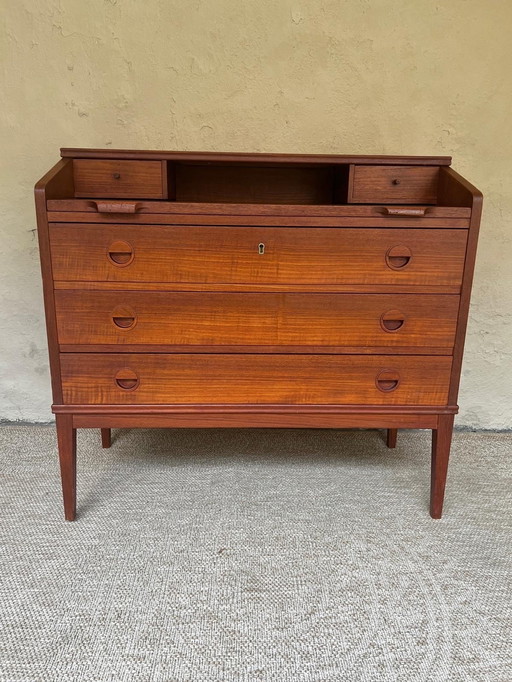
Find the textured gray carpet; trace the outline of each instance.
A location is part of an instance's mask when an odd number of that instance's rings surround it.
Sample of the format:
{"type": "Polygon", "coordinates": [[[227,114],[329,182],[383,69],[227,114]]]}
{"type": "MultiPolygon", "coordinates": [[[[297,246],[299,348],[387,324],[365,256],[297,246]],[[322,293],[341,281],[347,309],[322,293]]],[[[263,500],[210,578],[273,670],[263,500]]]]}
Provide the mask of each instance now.
{"type": "Polygon", "coordinates": [[[510,435],[459,433],[455,437],[444,518],[433,522],[427,514],[430,433],[400,432],[397,450],[385,448],[382,431],[116,430],[111,450],[101,450],[99,430],[79,433],[79,517],[75,523],[63,522],[53,427],[5,427],[0,429],[2,465],[1,469],[0,680],[4,682],[258,681],[440,682],[453,681],[511,682],[512,670],[510,587],[510,483],[512,439],[510,435]]]}

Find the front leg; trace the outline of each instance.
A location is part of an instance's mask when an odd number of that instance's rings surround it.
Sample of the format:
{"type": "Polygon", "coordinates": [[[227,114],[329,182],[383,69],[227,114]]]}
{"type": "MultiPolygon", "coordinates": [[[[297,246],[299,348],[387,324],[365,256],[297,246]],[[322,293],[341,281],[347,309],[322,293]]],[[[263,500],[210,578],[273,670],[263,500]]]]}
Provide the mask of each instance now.
{"type": "Polygon", "coordinates": [[[450,450],[453,428],[454,418],[453,414],[444,415],[438,415],[438,427],[432,431],[431,483],[430,512],[431,517],[435,519],[440,519],[442,515],[445,488],[450,450]]]}
{"type": "Polygon", "coordinates": [[[65,516],[65,520],[74,521],[76,514],[76,430],[73,426],[73,417],[69,414],[56,414],[56,420],[58,447],[65,516]]]}

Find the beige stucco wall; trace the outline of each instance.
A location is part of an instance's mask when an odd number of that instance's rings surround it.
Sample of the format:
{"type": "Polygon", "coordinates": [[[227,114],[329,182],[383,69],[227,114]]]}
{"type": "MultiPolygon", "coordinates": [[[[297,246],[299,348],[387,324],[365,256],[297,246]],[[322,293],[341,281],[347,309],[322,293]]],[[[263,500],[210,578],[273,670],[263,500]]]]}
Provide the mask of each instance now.
{"type": "Polygon", "coordinates": [[[321,153],[452,154],[455,168],[484,191],[485,205],[457,424],[485,428],[512,428],[512,222],[512,79],[510,74],[512,14],[511,0],[216,0],[0,0],[2,23],[1,48],[0,165],[0,291],[2,315],[0,358],[0,418],[48,421],[51,400],[32,194],[33,183],[57,160],[60,146],[77,146],[321,153]]]}

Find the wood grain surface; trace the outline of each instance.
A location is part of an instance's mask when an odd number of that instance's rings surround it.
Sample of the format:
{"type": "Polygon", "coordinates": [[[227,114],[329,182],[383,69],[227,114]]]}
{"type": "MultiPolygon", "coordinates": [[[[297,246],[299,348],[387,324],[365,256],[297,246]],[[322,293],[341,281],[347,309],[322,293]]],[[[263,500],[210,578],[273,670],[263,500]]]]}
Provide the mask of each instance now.
{"type": "Polygon", "coordinates": [[[202,345],[343,346],[407,347],[421,351],[425,347],[443,348],[449,355],[453,346],[460,297],[451,295],[343,294],[289,293],[134,292],[59,290],[55,292],[59,344],[131,344],[202,345]]]}
{"type": "Polygon", "coordinates": [[[73,161],[75,197],[139,198],[158,199],[164,198],[162,175],[162,164],[157,161],[94,160],[85,160],[76,159],[73,161]]]}
{"type": "Polygon", "coordinates": [[[448,394],[451,358],[444,356],[399,356],[290,355],[126,354],[69,354],[61,354],[64,402],[82,404],[227,403],[343,404],[422,405],[445,405],[448,394]],[[400,379],[395,390],[389,390],[388,374],[398,375],[400,379]],[[378,376],[386,376],[380,389],[377,383],[378,376]]]}
{"type": "Polygon", "coordinates": [[[50,226],[52,267],[55,280],[227,283],[346,284],[399,284],[455,286],[461,282],[464,263],[467,233],[461,230],[356,229],[290,228],[265,228],[182,226],[81,225],[59,224],[50,226]],[[117,267],[109,257],[109,249],[119,241],[125,242],[133,249],[134,259],[128,267],[117,267]],[[396,247],[405,247],[411,251],[410,263],[399,270],[391,269],[386,261],[386,253],[396,247]],[[264,254],[259,253],[259,244],[264,244],[264,254]]]}
{"type": "Polygon", "coordinates": [[[348,201],[359,203],[379,203],[432,204],[436,203],[439,168],[435,166],[416,167],[355,165],[351,167],[348,201]]]}
{"type": "Polygon", "coordinates": [[[374,155],[305,154],[228,152],[206,151],[149,150],[110,149],[84,148],[60,148],[61,157],[108,159],[165,159],[173,161],[230,163],[271,164],[288,163],[297,164],[360,164],[387,165],[391,164],[410,165],[431,165],[450,166],[452,156],[374,155]]]}
{"type": "MultiPolygon", "coordinates": [[[[387,228],[428,229],[468,229],[469,221],[467,217],[438,217],[434,214],[406,216],[380,212],[376,212],[369,216],[359,215],[310,213],[306,211],[302,214],[296,214],[292,212],[288,215],[267,212],[246,214],[217,213],[174,213],[170,212],[144,213],[136,212],[132,214],[67,211],[52,211],[47,214],[49,223],[97,224],[158,225],[217,226],[288,227],[311,228],[387,228]]],[[[108,202],[114,201],[108,198],[108,202]]]]}
{"type": "Polygon", "coordinates": [[[226,165],[175,165],[174,179],[176,202],[216,202],[263,204],[326,204],[334,202],[334,168],[330,166],[268,166],[262,167],[226,165]]]}
{"type": "MultiPolygon", "coordinates": [[[[312,205],[233,203],[225,203],[211,202],[207,203],[171,201],[135,201],[137,215],[157,214],[211,215],[280,216],[287,219],[294,216],[367,217],[385,217],[389,215],[387,207],[382,205],[329,205],[316,204],[312,205]]],[[[47,208],[49,212],[99,213],[98,202],[86,199],[52,199],[47,201],[47,208]]],[[[424,224],[428,227],[430,218],[471,218],[471,208],[459,205],[454,201],[454,205],[438,206],[415,206],[414,210],[424,209],[424,224]]],[[[125,213],[125,201],[112,201],[109,213],[116,213],[116,203],[120,213],[125,213]]],[[[393,205],[392,210],[398,211],[410,208],[406,206],[393,205]]]]}
{"type": "Polygon", "coordinates": [[[84,413],[73,413],[73,424],[75,428],[102,428],[106,426],[114,428],[284,428],[333,428],[337,429],[348,428],[392,428],[396,427],[418,429],[435,429],[439,418],[436,414],[407,414],[398,408],[395,413],[373,413],[369,412],[337,413],[324,413],[319,409],[312,409],[308,413],[256,412],[237,413],[220,411],[215,413],[202,412],[194,413],[166,413],[155,411],[151,414],[139,411],[127,414],[118,409],[115,413],[96,412],[84,413]]]}

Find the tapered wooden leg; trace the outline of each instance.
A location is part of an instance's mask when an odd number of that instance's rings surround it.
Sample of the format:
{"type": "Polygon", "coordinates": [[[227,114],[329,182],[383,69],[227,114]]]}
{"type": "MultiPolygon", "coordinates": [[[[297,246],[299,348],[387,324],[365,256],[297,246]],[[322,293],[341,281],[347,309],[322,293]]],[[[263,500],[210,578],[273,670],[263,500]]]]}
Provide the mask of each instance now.
{"type": "Polygon", "coordinates": [[[73,521],[76,515],[76,430],[73,426],[72,415],[66,414],[57,414],[56,419],[58,446],[62,485],[65,517],[66,520],[73,521]]]}
{"type": "Polygon", "coordinates": [[[390,448],[395,448],[396,446],[398,429],[391,428],[387,430],[387,447],[390,448]]]}
{"type": "Polygon", "coordinates": [[[430,510],[431,517],[435,519],[440,519],[442,515],[444,496],[451,442],[453,429],[454,415],[439,415],[438,420],[438,428],[432,431],[431,485],[430,510]]]}
{"type": "Polygon", "coordinates": [[[102,447],[105,448],[110,448],[111,446],[111,429],[109,428],[102,428],[101,431],[102,447]]]}

